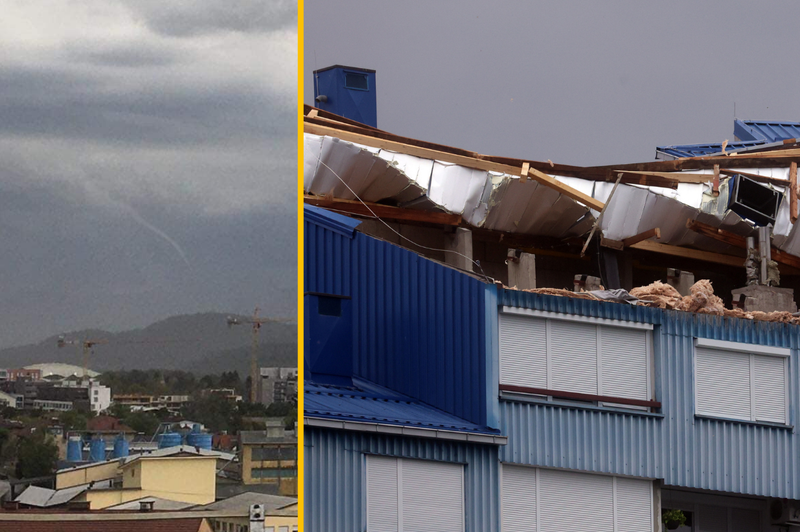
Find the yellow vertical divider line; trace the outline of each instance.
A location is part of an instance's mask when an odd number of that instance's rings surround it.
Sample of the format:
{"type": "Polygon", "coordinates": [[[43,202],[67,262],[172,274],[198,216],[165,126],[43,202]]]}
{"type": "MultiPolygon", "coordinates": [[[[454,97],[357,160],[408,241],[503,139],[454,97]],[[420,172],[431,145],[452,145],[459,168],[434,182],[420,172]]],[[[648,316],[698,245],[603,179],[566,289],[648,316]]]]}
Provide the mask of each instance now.
{"type": "Polygon", "coordinates": [[[304,110],[303,106],[304,94],[304,0],[298,0],[297,5],[297,148],[297,301],[297,345],[298,349],[297,358],[298,369],[297,394],[297,453],[298,463],[297,472],[298,524],[300,532],[304,530],[304,494],[305,490],[304,479],[305,458],[304,453],[304,426],[303,422],[304,402],[304,364],[303,360],[304,346],[304,266],[304,231],[303,158],[303,147],[304,143],[303,122],[304,110]]]}

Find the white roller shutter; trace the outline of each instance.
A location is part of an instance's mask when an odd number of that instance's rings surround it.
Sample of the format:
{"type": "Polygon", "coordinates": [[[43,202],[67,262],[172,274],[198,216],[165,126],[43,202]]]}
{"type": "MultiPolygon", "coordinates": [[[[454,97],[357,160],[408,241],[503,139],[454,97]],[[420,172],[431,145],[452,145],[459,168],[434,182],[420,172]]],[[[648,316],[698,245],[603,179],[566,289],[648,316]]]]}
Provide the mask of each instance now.
{"type": "Polygon", "coordinates": [[[547,359],[546,320],[512,315],[500,314],[499,321],[500,371],[500,382],[504,384],[537,388],[547,388],[547,359]]]}
{"type": "Polygon", "coordinates": [[[402,459],[402,500],[403,532],[464,532],[463,466],[438,462],[402,459]]]}
{"type": "Polygon", "coordinates": [[[536,480],[537,470],[533,468],[513,466],[504,466],[502,470],[502,502],[501,514],[503,531],[524,532],[537,532],[537,513],[536,480]]]}
{"type": "Polygon", "coordinates": [[[540,532],[564,532],[613,531],[614,526],[612,477],[541,469],[539,473],[539,516],[540,532]]]}
{"type": "Polygon", "coordinates": [[[367,456],[367,529],[371,532],[398,532],[399,501],[398,492],[398,463],[396,458],[372,456],[367,456]]]}
{"type": "Polygon", "coordinates": [[[696,347],[695,356],[695,380],[696,410],[697,414],[745,420],[781,423],[788,423],[786,402],[788,393],[788,357],[778,355],[749,353],[740,349],[743,344],[734,344],[737,350],[712,347],[696,347]]]}
{"type": "Polygon", "coordinates": [[[783,357],[753,355],[753,397],[755,416],[755,420],[783,423],[787,423],[786,408],[786,384],[785,380],[787,359],[783,357]]]}
{"type": "Polygon", "coordinates": [[[597,326],[575,322],[551,320],[550,327],[550,389],[596,395],[598,391],[597,380],[597,326]]]}
{"type": "Polygon", "coordinates": [[[640,532],[653,530],[653,502],[652,485],[651,481],[623,478],[615,478],[615,515],[616,525],[615,532],[640,532]]]}
{"type": "Polygon", "coordinates": [[[463,465],[429,461],[372,456],[367,456],[367,531],[372,532],[464,532],[464,508],[463,465]]]}
{"type": "Polygon", "coordinates": [[[600,327],[600,348],[601,386],[600,395],[643,400],[648,400],[648,367],[649,363],[648,350],[648,335],[646,331],[616,327],[600,327]]]}
{"type": "Polygon", "coordinates": [[[649,331],[643,328],[581,322],[574,320],[501,313],[499,319],[500,384],[513,386],[642,400],[651,400],[650,378],[651,354],[649,331]]]}
{"type": "Polygon", "coordinates": [[[698,414],[708,415],[747,420],[751,420],[750,355],[741,353],[705,348],[696,348],[696,410],[698,414]]]}

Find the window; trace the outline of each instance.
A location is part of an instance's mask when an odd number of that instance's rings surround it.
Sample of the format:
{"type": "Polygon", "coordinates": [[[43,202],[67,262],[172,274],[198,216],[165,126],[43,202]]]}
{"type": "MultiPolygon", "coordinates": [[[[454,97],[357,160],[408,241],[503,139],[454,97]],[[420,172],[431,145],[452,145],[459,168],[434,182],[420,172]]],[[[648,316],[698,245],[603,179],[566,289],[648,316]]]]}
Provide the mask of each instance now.
{"type": "Polygon", "coordinates": [[[367,528],[370,532],[410,532],[424,530],[443,532],[464,532],[464,509],[463,466],[459,464],[375,456],[367,456],[367,486],[366,490],[367,528]]]}
{"type": "Polygon", "coordinates": [[[696,414],[740,420],[788,424],[788,379],[789,349],[697,338],[695,342],[695,394],[696,414]]]}
{"type": "Polygon", "coordinates": [[[366,91],[369,90],[368,79],[367,74],[345,71],[345,87],[349,89],[366,91]]]}
{"type": "Polygon", "coordinates": [[[653,494],[652,481],[573,472],[504,465],[502,469],[502,493],[501,508],[502,530],[533,532],[560,532],[564,530],[604,530],[618,532],[633,530],[653,530],[653,494]]]}
{"type": "Polygon", "coordinates": [[[276,479],[281,478],[292,478],[296,477],[296,470],[293,466],[289,468],[255,468],[251,469],[251,478],[272,478],[276,479]]]}
{"type": "Polygon", "coordinates": [[[651,401],[651,325],[590,318],[573,318],[569,316],[506,308],[499,318],[500,382],[501,389],[583,400],[592,400],[615,404],[615,399],[620,400],[627,406],[647,407],[651,401]]]}

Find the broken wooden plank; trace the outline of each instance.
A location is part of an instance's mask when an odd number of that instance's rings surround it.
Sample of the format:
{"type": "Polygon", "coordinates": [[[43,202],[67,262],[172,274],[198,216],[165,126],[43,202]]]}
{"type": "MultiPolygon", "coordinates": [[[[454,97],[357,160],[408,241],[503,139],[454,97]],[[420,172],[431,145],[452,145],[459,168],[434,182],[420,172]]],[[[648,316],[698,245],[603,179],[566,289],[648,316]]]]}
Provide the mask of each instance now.
{"type": "Polygon", "coordinates": [[[530,165],[529,162],[524,162],[522,166],[521,172],[521,176],[520,180],[524,183],[527,179],[528,173],[530,169],[530,165]]]}
{"type": "Polygon", "coordinates": [[[797,173],[797,163],[793,161],[790,165],[789,176],[790,198],[790,218],[792,225],[798,220],[798,214],[797,210],[798,206],[797,173]]]}
{"type": "Polygon", "coordinates": [[[625,247],[629,247],[633,245],[642,241],[647,240],[654,237],[657,239],[661,238],[660,228],[654,228],[624,239],[623,238],[622,242],[625,247]]]}
{"type": "Polygon", "coordinates": [[[713,169],[714,171],[713,175],[712,188],[712,195],[716,197],[719,196],[720,176],[720,168],[719,164],[715,164],[713,169]]]}
{"type": "Polygon", "coordinates": [[[739,174],[754,180],[761,182],[784,187],[789,185],[789,182],[787,180],[765,176],[753,173],[746,172],[742,171],[726,170],[721,169],[720,173],[725,175],[732,176],[739,174]]]}
{"type": "MultiPolygon", "coordinates": [[[[746,249],[746,241],[745,237],[720,228],[717,228],[695,220],[688,219],[686,224],[687,228],[698,233],[739,248],[746,249]]],[[[795,268],[800,269],[800,257],[790,254],[775,247],[771,246],[770,252],[772,259],[781,264],[795,268]]]]}
{"type": "Polygon", "coordinates": [[[384,220],[403,222],[418,222],[441,225],[460,226],[463,218],[459,215],[442,212],[437,212],[403,208],[366,202],[366,205],[359,201],[335,199],[308,195],[304,195],[304,202],[313,205],[360,216],[366,216],[371,217],[376,216],[384,220]]]}
{"type": "Polygon", "coordinates": [[[629,246],[634,249],[681,257],[686,259],[690,259],[744,268],[744,256],[734,256],[676,246],[646,240],[629,246]]]}
{"type": "Polygon", "coordinates": [[[602,237],[600,243],[601,246],[606,247],[617,250],[623,250],[625,246],[622,241],[615,240],[602,237]]]}
{"type": "MultiPolygon", "coordinates": [[[[307,121],[304,124],[304,131],[312,134],[325,135],[376,148],[383,149],[434,160],[438,160],[480,170],[500,172],[510,175],[518,175],[519,167],[506,165],[455,154],[444,152],[364,134],[351,132],[343,129],[314,123],[307,121]]],[[[553,177],[533,168],[529,168],[528,174],[537,182],[589,207],[598,211],[602,210],[603,203],[580,191],[558,181],[553,177]]]]}
{"type": "Polygon", "coordinates": [[[685,183],[700,184],[709,182],[713,179],[713,175],[709,174],[674,172],[642,171],[620,170],[618,171],[624,175],[637,175],[657,177],[673,181],[676,183],[685,183]]]}

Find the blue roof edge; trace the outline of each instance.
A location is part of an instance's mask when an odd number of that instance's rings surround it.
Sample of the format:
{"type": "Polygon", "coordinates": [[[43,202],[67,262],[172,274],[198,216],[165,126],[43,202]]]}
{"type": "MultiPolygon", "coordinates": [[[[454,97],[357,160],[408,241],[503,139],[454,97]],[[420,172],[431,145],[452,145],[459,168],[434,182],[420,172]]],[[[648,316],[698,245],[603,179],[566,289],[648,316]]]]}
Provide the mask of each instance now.
{"type": "Polygon", "coordinates": [[[310,205],[304,205],[304,220],[326,228],[330,230],[352,238],[354,236],[356,227],[360,225],[361,221],[342,215],[333,212],[326,209],[310,205]]]}

